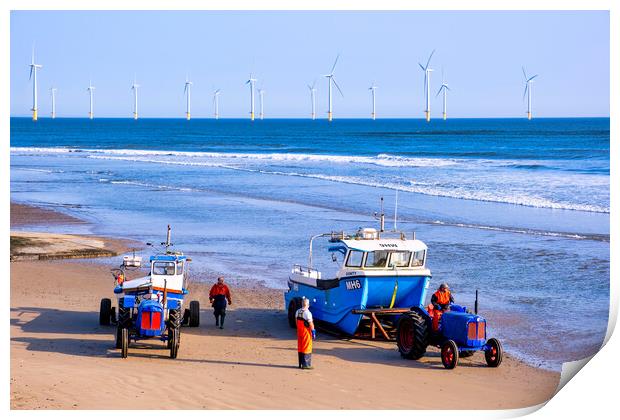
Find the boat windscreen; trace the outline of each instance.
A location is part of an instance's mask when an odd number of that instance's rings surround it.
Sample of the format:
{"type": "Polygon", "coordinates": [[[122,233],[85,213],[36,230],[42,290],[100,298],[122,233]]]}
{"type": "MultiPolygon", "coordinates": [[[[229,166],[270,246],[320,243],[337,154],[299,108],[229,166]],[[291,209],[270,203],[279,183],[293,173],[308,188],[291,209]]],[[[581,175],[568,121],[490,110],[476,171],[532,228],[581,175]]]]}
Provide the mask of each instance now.
{"type": "Polygon", "coordinates": [[[365,267],[372,268],[381,268],[385,267],[387,262],[388,256],[388,251],[380,250],[368,252],[366,258],[365,267]]]}

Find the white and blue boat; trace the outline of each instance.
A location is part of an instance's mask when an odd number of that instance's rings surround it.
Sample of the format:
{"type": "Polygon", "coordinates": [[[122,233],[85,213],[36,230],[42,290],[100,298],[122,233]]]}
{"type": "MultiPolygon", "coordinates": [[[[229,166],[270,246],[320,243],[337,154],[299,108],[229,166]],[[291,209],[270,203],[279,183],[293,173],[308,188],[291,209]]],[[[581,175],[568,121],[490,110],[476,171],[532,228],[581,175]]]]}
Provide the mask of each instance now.
{"type": "MultiPolygon", "coordinates": [[[[310,241],[310,252],[308,266],[294,265],[288,281],[289,290],[285,294],[285,302],[291,327],[295,325],[294,315],[304,296],[310,300],[310,309],[315,320],[332,327],[346,334],[355,335],[359,328],[365,310],[382,310],[386,313],[395,313],[387,318],[397,319],[396,308],[409,308],[423,305],[425,300],[432,272],[426,266],[427,247],[422,241],[415,239],[415,233],[409,240],[403,232],[386,232],[382,229],[364,228],[351,235],[342,232],[314,235],[310,241]],[[335,276],[326,279],[312,264],[312,244],[314,240],[321,237],[328,238],[333,261],[343,260],[335,276]]],[[[384,225],[382,215],[381,226],[384,225]]]]}

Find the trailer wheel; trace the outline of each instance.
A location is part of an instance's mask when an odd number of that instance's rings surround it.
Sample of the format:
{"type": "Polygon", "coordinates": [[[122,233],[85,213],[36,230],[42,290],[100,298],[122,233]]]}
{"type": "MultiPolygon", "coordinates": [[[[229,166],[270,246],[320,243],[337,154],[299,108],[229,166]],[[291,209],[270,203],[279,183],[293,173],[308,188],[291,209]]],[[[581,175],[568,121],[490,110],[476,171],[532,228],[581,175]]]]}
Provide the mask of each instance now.
{"type": "Polygon", "coordinates": [[[459,357],[462,358],[468,358],[472,356],[476,352],[474,351],[468,350],[464,350],[459,352],[459,357]]]}
{"type": "Polygon", "coordinates": [[[296,321],[295,317],[297,310],[301,308],[301,298],[296,297],[291,300],[288,307],[288,315],[287,313],[289,325],[290,327],[295,329],[296,327],[296,321]]]}
{"type": "Polygon", "coordinates": [[[177,358],[179,346],[180,346],[180,333],[178,328],[174,328],[176,329],[169,329],[168,336],[169,345],[170,351],[170,358],[175,359],[177,358]]]}
{"type": "Polygon", "coordinates": [[[127,358],[128,354],[129,338],[129,333],[127,328],[123,328],[120,330],[121,334],[121,357],[123,358],[127,358]]]}
{"type": "Polygon", "coordinates": [[[485,351],[485,357],[488,367],[498,367],[502,361],[503,351],[501,343],[496,338],[491,338],[486,343],[489,349],[485,351]]]}
{"type": "Polygon", "coordinates": [[[402,358],[416,360],[420,358],[425,354],[429,339],[428,334],[428,326],[426,321],[417,312],[409,312],[401,316],[398,322],[397,333],[397,346],[402,358]]]}
{"type": "Polygon", "coordinates": [[[102,325],[110,325],[111,315],[111,300],[107,298],[103,298],[100,303],[99,324],[102,325]]]}
{"type": "Polygon", "coordinates": [[[199,301],[191,301],[190,304],[189,325],[191,327],[198,327],[200,324],[200,306],[199,301]]]}
{"type": "Polygon", "coordinates": [[[458,347],[453,340],[448,340],[442,345],[441,350],[441,359],[443,364],[446,369],[454,369],[458,364],[459,358],[459,354],[458,347]]]}

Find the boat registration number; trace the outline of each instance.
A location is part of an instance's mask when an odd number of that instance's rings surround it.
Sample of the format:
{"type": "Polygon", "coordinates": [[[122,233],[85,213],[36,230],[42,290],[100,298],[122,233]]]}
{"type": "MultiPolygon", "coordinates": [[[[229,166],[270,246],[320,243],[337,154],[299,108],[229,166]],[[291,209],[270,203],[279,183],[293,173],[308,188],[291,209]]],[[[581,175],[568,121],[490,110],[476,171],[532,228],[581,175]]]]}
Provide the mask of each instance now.
{"type": "Polygon", "coordinates": [[[346,288],[348,290],[362,289],[361,288],[361,283],[359,279],[355,279],[357,280],[350,280],[345,282],[346,288]]]}

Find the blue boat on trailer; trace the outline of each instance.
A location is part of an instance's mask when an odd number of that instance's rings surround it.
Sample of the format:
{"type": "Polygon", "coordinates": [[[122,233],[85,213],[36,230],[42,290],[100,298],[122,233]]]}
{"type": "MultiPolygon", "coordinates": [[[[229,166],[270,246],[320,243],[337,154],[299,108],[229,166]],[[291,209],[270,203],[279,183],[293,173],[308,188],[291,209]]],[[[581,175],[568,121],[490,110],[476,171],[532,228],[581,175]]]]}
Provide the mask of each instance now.
{"type": "MultiPolygon", "coordinates": [[[[414,306],[422,306],[425,300],[432,272],[426,267],[427,246],[413,235],[409,238],[402,232],[385,232],[384,229],[361,228],[354,234],[350,235],[343,232],[335,232],[316,235],[311,238],[308,266],[294,265],[288,281],[289,290],[284,294],[290,327],[295,327],[295,313],[301,304],[302,297],[309,298],[313,318],[328,327],[349,335],[356,335],[364,317],[374,317],[375,309],[383,315],[381,323],[395,324],[403,310],[397,308],[410,308],[414,306]],[[313,240],[324,237],[332,244],[329,248],[333,261],[339,261],[338,254],[342,255],[342,262],[334,277],[324,279],[321,272],[313,267],[312,254],[313,240]]],[[[376,324],[386,336],[380,324],[375,320],[376,324]]],[[[385,224],[381,216],[381,228],[385,224]]]]}

